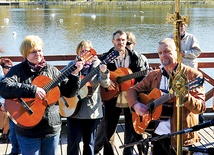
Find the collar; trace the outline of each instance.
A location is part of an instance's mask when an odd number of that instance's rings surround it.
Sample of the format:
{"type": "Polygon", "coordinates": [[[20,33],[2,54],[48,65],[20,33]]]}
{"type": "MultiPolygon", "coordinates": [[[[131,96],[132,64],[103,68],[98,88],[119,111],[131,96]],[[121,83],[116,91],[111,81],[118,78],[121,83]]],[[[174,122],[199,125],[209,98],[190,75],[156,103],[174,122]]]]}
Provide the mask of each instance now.
{"type": "Polygon", "coordinates": [[[181,36],[181,39],[183,39],[186,33],[185,31],[181,36]]]}
{"type": "MultiPolygon", "coordinates": [[[[167,77],[167,79],[169,79],[169,75],[163,66],[161,64],[160,68],[161,66],[161,71],[163,76],[167,77]]],[[[174,71],[176,71],[177,70],[178,64],[177,64],[173,70],[174,71]]],[[[172,73],[173,75],[173,72],[172,73]]]]}

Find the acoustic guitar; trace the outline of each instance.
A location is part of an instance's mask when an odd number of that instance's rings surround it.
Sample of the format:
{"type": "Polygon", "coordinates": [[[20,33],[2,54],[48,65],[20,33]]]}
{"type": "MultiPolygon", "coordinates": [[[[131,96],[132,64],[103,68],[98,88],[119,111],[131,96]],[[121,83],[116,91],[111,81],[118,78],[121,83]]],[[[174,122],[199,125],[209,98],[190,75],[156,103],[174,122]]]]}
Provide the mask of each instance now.
{"type": "MultiPolygon", "coordinates": [[[[67,98],[62,96],[61,97],[59,101],[60,111],[61,116],[65,117],[69,117],[75,115],[78,111],[81,105],[80,101],[79,103],[78,101],[84,98],[88,95],[88,82],[92,77],[98,73],[100,69],[98,65],[96,68],[95,68],[81,80],[80,89],[77,95],[71,98],[67,98]]],[[[119,56],[119,52],[117,51],[113,51],[107,55],[105,59],[100,63],[102,64],[106,64],[110,62],[119,56]]],[[[90,86],[89,87],[90,89],[90,86]]]]}
{"type": "Polygon", "coordinates": [[[134,85],[135,81],[135,78],[143,76],[145,76],[147,72],[147,70],[135,72],[136,73],[132,73],[131,69],[122,67],[115,70],[116,71],[111,71],[110,74],[110,78],[115,84],[115,90],[109,90],[106,88],[101,87],[101,96],[104,101],[109,100],[113,98],[118,96],[120,92],[128,90],[128,88],[129,88],[134,85]]]}
{"type": "MultiPolygon", "coordinates": [[[[160,118],[162,111],[162,104],[176,96],[169,93],[167,93],[162,96],[162,91],[157,88],[154,88],[148,95],[143,93],[140,93],[139,95],[139,99],[141,103],[148,105],[148,113],[142,116],[138,116],[135,112],[132,112],[132,119],[134,130],[137,132],[135,133],[141,134],[146,130],[152,120],[153,121],[157,120],[160,118]]],[[[192,90],[203,85],[204,81],[204,79],[200,77],[199,77],[192,80],[187,84],[190,91],[191,90],[192,90]]]]}
{"type": "MultiPolygon", "coordinates": [[[[6,103],[5,104],[7,112],[7,113],[14,122],[14,123],[20,127],[25,128],[31,128],[37,125],[41,120],[44,114],[45,110],[48,105],[51,105],[58,101],[60,97],[60,91],[57,85],[62,82],[65,78],[73,72],[76,68],[75,63],[64,70],[59,76],[55,77],[51,80],[49,77],[41,75],[42,76],[37,76],[32,82],[32,84],[37,85],[35,86],[42,87],[46,92],[46,99],[42,100],[35,98],[24,98],[6,99],[6,103]]],[[[89,61],[91,59],[96,55],[96,51],[92,49],[86,53],[85,53],[78,58],[85,62],[89,61]]]]}

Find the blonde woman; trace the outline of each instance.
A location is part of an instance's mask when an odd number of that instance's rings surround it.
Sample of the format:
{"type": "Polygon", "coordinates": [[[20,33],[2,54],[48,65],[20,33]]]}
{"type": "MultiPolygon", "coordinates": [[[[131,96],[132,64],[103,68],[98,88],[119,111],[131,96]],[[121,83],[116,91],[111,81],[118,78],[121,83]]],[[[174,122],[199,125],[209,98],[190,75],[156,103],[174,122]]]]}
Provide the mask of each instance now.
{"type": "MultiPolygon", "coordinates": [[[[82,104],[81,105],[77,113],[73,116],[67,118],[67,128],[68,136],[67,155],[79,155],[79,144],[83,139],[83,155],[94,155],[94,143],[95,133],[98,123],[99,125],[100,120],[103,116],[102,107],[102,102],[100,92],[100,86],[107,87],[109,86],[109,82],[110,80],[109,78],[110,74],[108,70],[107,71],[107,66],[103,64],[100,65],[100,61],[97,56],[95,56],[92,61],[84,65],[83,69],[81,70],[81,74],[85,76],[88,74],[97,67],[99,67],[99,70],[96,75],[93,76],[90,80],[91,88],[91,92],[84,98],[78,101],[82,104]]],[[[91,42],[86,40],[82,40],[78,45],[76,49],[76,54],[80,56],[83,52],[88,51],[93,48],[91,42]]]]}
{"type": "MultiPolygon", "coordinates": [[[[61,75],[61,72],[55,67],[47,64],[44,57],[43,48],[43,44],[42,39],[34,35],[30,35],[25,37],[22,43],[20,48],[20,52],[24,59],[24,61],[12,67],[5,77],[0,83],[0,93],[2,97],[6,99],[13,98],[35,98],[39,100],[47,101],[47,92],[43,88],[32,83],[36,77],[40,78],[41,75],[49,77],[51,80],[61,75]]],[[[56,102],[51,105],[47,105],[43,115],[40,122],[34,126],[29,128],[25,128],[20,126],[16,126],[16,130],[18,141],[21,147],[22,155],[56,155],[59,141],[59,137],[61,128],[61,121],[59,113],[58,99],[56,102]]],[[[74,96],[79,88],[80,78],[74,75],[73,74],[78,74],[82,67],[83,66],[81,62],[76,62],[77,69],[72,72],[69,76],[55,87],[59,88],[61,94],[67,97],[74,96]]],[[[39,109],[42,106],[38,106],[39,109]]]]}

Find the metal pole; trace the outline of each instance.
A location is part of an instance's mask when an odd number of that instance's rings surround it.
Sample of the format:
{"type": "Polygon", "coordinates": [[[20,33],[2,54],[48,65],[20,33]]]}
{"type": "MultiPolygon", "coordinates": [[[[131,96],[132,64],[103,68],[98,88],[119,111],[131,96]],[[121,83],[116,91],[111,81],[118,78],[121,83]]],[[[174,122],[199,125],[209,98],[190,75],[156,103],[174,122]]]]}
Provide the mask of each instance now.
{"type": "MultiPolygon", "coordinates": [[[[172,86],[171,86],[174,92],[176,92],[176,98],[177,116],[177,131],[183,130],[182,129],[182,113],[183,99],[186,94],[189,91],[183,87],[186,82],[188,81],[181,68],[182,58],[181,49],[181,45],[180,40],[181,42],[180,33],[180,24],[181,26],[182,22],[186,22],[187,24],[188,18],[188,17],[183,16],[182,18],[179,14],[180,10],[180,0],[175,0],[175,11],[174,15],[169,14],[168,12],[167,17],[168,22],[173,22],[174,26],[174,42],[175,40],[178,62],[178,67],[176,73],[174,77],[172,77],[172,86]]],[[[182,149],[183,143],[182,145],[183,140],[182,139],[182,135],[178,134],[176,138],[177,138],[177,144],[176,142],[177,151],[177,155],[182,155],[182,149]]]]}
{"type": "MultiPolygon", "coordinates": [[[[175,0],[175,18],[178,21],[174,22],[174,41],[175,39],[177,53],[179,66],[178,71],[180,71],[180,65],[182,61],[181,51],[180,34],[180,27],[181,21],[179,21],[180,17],[179,13],[180,11],[180,0],[175,0]]],[[[176,92],[176,99],[177,115],[177,131],[183,130],[182,129],[182,110],[183,96],[177,94],[176,92]]],[[[179,134],[177,136],[177,155],[182,155],[182,145],[183,147],[182,140],[182,136],[183,135],[179,134]]]]}

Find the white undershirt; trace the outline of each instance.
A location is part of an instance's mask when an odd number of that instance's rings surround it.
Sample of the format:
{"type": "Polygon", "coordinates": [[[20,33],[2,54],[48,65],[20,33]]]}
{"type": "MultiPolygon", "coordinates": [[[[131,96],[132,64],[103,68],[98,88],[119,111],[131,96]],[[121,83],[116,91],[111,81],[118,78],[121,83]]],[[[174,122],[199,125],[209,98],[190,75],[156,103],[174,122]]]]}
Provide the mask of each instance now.
{"type": "MultiPolygon", "coordinates": [[[[171,132],[170,119],[170,118],[167,120],[161,120],[154,132],[159,135],[166,134],[170,133],[171,132]]],[[[160,83],[160,87],[159,89],[169,90],[169,81],[166,76],[164,76],[162,75],[160,83]]]]}

